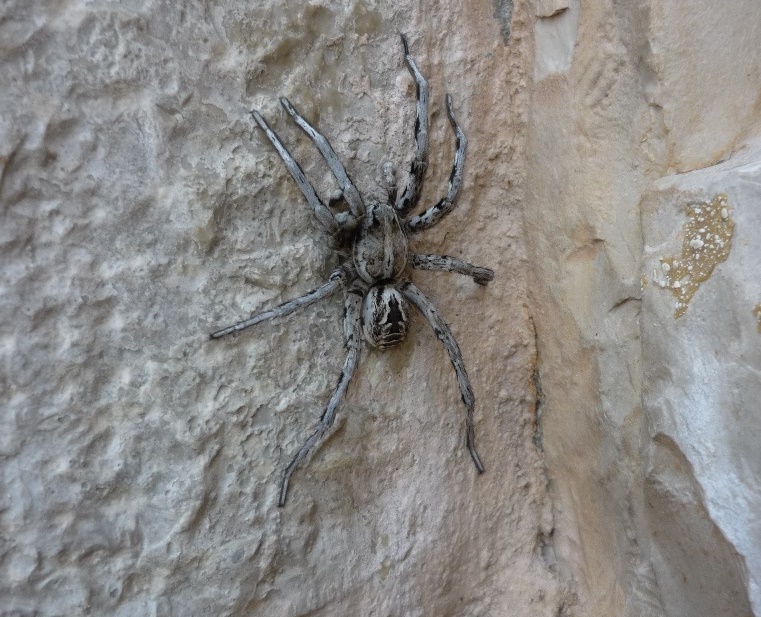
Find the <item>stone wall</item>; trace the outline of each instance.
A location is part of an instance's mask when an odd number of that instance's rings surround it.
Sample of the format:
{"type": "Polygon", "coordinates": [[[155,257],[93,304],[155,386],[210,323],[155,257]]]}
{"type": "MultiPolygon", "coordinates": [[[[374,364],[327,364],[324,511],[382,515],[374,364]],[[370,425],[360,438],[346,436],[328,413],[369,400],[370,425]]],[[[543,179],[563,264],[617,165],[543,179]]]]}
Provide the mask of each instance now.
{"type": "Polygon", "coordinates": [[[537,325],[543,442],[554,502],[556,550],[562,566],[571,572],[590,615],[748,615],[761,613],[758,510],[761,505],[760,447],[761,419],[755,399],[761,365],[761,338],[757,329],[759,237],[757,184],[759,152],[752,144],[761,120],[757,85],[761,76],[761,53],[754,41],[761,8],[755,1],[720,7],[710,2],[576,2],[538,14],[535,29],[535,70],[527,153],[526,237],[530,247],[532,312],[537,325]]]}
{"type": "Polygon", "coordinates": [[[753,0],[719,6],[711,2],[576,0],[468,2],[156,2],[18,2],[1,9],[0,36],[0,281],[3,412],[0,416],[0,615],[560,616],[761,614],[759,418],[754,399],[761,363],[758,209],[761,52],[754,38],[761,10],[753,0]],[[495,280],[484,288],[459,275],[416,271],[409,276],[435,301],[458,339],[476,396],[476,436],[486,473],[478,477],[465,448],[464,409],[447,354],[423,318],[415,315],[407,341],[389,352],[365,350],[330,438],[293,477],[287,506],[277,508],[279,476],[320,415],[344,362],[340,295],[234,337],[209,342],[208,332],[317,287],[338,259],[291,178],[248,114],[255,107],[268,119],[324,197],[336,188],[329,169],[276,101],[284,94],[327,136],[363,194],[373,194],[383,161],[395,161],[402,182],[412,157],[415,87],[403,63],[399,32],[405,32],[431,90],[431,161],[421,202],[432,205],[445,193],[455,147],[443,100],[448,91],[469,140],[464,187],[458,208],[436,228],[412,241],[412,251],[447,254],[495,269],[495,280]],[[680,317],[674,315],[687,279],[674,275],[717,244],[689,223],[709,204],[727,251],[713,262],[680,317]]]}

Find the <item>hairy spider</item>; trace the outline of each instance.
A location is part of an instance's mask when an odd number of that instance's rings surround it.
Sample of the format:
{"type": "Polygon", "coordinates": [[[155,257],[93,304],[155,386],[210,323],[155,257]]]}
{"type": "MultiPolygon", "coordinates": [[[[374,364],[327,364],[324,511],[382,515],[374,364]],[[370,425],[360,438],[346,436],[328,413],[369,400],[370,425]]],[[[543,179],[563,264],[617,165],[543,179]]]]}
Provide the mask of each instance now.
{"type": "Polygon", "coordinates": [[[475,447],[473,412],[475,400],[459,347],[449,328],[432,303],[411,281],[401,278],[409,262],[414,269],[454,272],[472,277],[477,284],[484,285],[493,279],[493,271],[447,256],[408,253],[408,235],[425,231],[438,223],[454,209],[461,188],[467,140],[454,115],[451,96],[446,94],[446,112],[456,137],[456,149],[446,197],[419,215],[409,216],[418,201],[428,163],[429,145],[428,120],[428,84],[410,54],[406,37],[401,35],[406,65],[417,85],[417,105],[415,131],[416,153],[411,165],[410,176],[401,194],[397,195],[394,166],[388,162],[383,165],[382,185],[387,194],[385,201],[373,199],[365,201],[351,180],[328,140],[303,118],[286,98],[280,98],[281,105],[314,144],[326,161],[340,188],[327,205],[322,201],[300,167],[257,111],[251,111],[254,120],[274,147],[322,226],[333,238],[343,260],[325,284],[310,292],[273,308],[256,313],[248,319],[213,333],[210,338],[216,339],[265,321],[290,314],[299,309],[331,296],[344,287],[348,289],[345,301],[344,321],[347,355],[337,384],[319,423],[284,471],[280,485],[278,505],[284,506],[291,474],[333,424],[338,406],[344,396],[359,361],[363,338],[374,347],[386,349],[401,342],[407,334],[409,319],[409,302],[423,314],[446,349],[456,374],[466,411],[467,447],[479,473],[485,471],[475,447]],[[349,211],[334,213],[333,206],[339,201],[345,201],[349,211]]]}

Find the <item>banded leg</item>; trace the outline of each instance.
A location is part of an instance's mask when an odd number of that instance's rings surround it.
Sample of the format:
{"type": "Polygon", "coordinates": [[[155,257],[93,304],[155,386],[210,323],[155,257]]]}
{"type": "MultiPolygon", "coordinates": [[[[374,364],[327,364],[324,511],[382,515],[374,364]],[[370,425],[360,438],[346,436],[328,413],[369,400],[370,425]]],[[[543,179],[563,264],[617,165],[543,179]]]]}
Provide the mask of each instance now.
{"type": "Polygon", "coordinates": [[[265,310],[254,314],[250,318],[210,334],[210,339],[217,339],[232,333],[237,332],[264,321],[288,315],[299,309],[310,305],[318,301],[329,297],[345,285],[349,275],[344,267],[339,266],[331,274],[328,281],[320,287],[306,294],[287,301],[272,309],[265,310]]]}
{"type": "Polygon", "coordinates": [[[466,407],[466,420],[467,446],[477,470],[480,474],[485,471],[475,447],[475,435],[473,415],[475,399],[467,373],[464,366],[460,349],[448,326],[439,314],[432,302],[415,286],[408,282],[401,286],[402,293],[426,318],[437,336],[446,348],[457,377],[463,402],[466,407]]]}
{"type": "Polygon", "coordinates": [[[251,113],[255,121],[265,134],[278,153],[290,174],[304,195],[319,222],[329,233],[334,234],[340,229],[332,212],[321,200],[312,186],[307,179],[303,171],[282,143],[276,134],[272,131],[258,111],[254,110],[251,113]]]}
{"type": "Polygon", "coordinates": [[[457,200],[462,184],[463,172],[467,143],[467,138],[456,120],[453,109],[451,96],[447,93],[446,100],[447,113],[456,138],[456,146],[454,162],[450,176],[447,196],[423,213],[412,218],[407,222],[407,227],[410,232],[414,233],[423,231],[435,225],[455,208],[457,200]]]}
{"type": "Polygon", "coordinates": [[[350,288],[345,303],[344,332],[346,341],[347,355],[338,382],[316,429],[307,439],[285,470],[281,481],[278,504],[281,508],[285,504],[290,477],[312,448],[318,444],[333,424],[338,406],[343,398],[349,383],[356,369],[360,357],[362,340],[360,317],[364,290],[359,284],[350,288]]]}
{"type": "Polygon", "coordinates": [[[412,257],[412,265],[414,269],[431,270],[453,272],[472,277],[475,283],[481,285],[485,285],[494,279],[494,272],[490,269],[476,266],[449,256],[414,254],[412,257]]]}
{"type": "Polygon", "coordinates": [[[287,98],[283,97],[280,100],[281,104],[303,132],[311,139],[325,160],[334,176],[353,215],[358,219],[364,215],[365,209],[361,195],[349,177],[343,165],[328,140],[308,122],[302,117],[287,98]]]}
{"type": "Polygon", "coordinates": [[[416,152],[415,157],[411,164],[410,173],[406,186],[396,201],[395,207],[402,217],[406,216],[413,207],[417,204],[422,188],[424,176],[428,166],[429,144],[428,117],[428,84],[410,54],[406,37],[402,33],[401,37],[405,56],[405,62],[410,73],[416,82],[417,104],[415,130],[416,152]]]}

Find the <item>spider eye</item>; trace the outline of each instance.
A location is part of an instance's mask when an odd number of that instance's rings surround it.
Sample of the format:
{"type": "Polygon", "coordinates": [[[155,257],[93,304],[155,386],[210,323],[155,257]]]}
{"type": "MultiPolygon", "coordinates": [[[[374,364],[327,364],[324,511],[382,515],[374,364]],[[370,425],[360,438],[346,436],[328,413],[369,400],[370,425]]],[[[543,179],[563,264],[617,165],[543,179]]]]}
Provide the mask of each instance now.
{"type": "Polygon", "coordinates": [[[406,337],[409,319],[409,312],[407,302],[398,289],[391,285],[377,284],[369,289],[364,299],[362,315],[364,336],[370,344],[381,349],[385,349],[401,342],[406,337]]]}

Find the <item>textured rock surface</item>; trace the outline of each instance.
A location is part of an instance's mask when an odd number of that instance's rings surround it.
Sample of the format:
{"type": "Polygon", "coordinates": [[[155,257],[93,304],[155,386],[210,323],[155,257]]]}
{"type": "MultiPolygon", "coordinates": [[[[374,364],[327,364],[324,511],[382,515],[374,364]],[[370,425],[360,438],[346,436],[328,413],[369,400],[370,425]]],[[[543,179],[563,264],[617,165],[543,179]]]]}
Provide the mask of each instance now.
{"type": "MultiPolygon", "coordinates": [[[[645,289],[642,321],[643,353],[647,360],[642,398],[651,440],[647,447],[646,488],[650,526],[653,531],[653,558],[670,615],[750,614],[748,598],[756,612],[761,612],[761,528],[757,514],[761,509],[761,458],[759,454],[761,431],[758,409],[761,340],[752,310],[761,296],[761,282],[756,275],[761,269],[761,148],[744,148],[723,164],[660,180],[643,201],[644,268],[655,278],[645,289]],[[678,305],[668,286],[662,289],[664,256],[679,251],[680,234],[689,208],[706,212],[705,202],[712,202],[716,194],[726,195],[726,220],[735,224],[728,260],[718,265],[697,291],[682,318],[674,319],[674,307],[678,305]]],[[[692,242],[691,252],[700,256],[715,238],[707,224],[704,244],[692,242]]]]}
{"type": "Polygon", "coordinates": [[[0,24],[0,324],[3,412],[0,416],[0,615],[178,615],[667,616],[761,615],[759,388],[761,336],[759,148],[761,59],[754,25],[761,22],[761,3],[741,0],[725,5],[705,0],[551,0],[456,3],[228,2],[216,4],[156,2],[88,3],[19,2],[5,6],[0,24]],[[398,31],[406,32],[432,91],[432,157],[422,202],[438,200],[446,185],[454,144],[442,101],[450,91],[470,143],[461,205],[444,223],[413,243],[413,250],[446,253],[495,268],[496,280],[484,289],[457,275],[414,272],[413,279],[437,302],[459,340],[476,391],[478,444],[488,472],[477,478],[464,446],[463,408],[445,351],[419,317],[406,343],[387,353],[365,352],[331,439],[293,479],[288,506],[276,508],[279,475],[318,417],[343,363],[340,297],[230,340],[208,342],[208,331],[317,286],[336,262],[296,187],[247,114],[255,106],[268,118],[324,195],[335,187],[325,164],[276,103],[285,94],[328,135],[361,190],[372,192],[383,160],[406,170],[413,150],[414,86],[402,62],[398,31]],[[679,319],[663,260],[681,254],[690,205],[712,200],[726,194],[733,247],[697,290],[679,319]]]}
{"type": "Polygon", "coordinates": [[[525,3],[500,5],[448,3],[432,9],[351,2],[214,3],[170,2],[101,4],[22,2],[6,6],[2,30],[2,301],[3,380],[0,587],[4,615],[501,615],[555,615],[569,601],[551,570],[551,516],[541,455],[534,442],[534,337],[523,292],[520,200],[531,21],[525,3]],[[462,277],[432,273],[413,276],[441,308],[460,341],[478,400],[477,431],[487,474],[477,478],[464,446],[464,411],[445,351],[422,320],[416,317],[408,341],[390,353],[367,352],[341,411],[337,432],[294,480],[287,509],[275,507],[279,474],[319,416],[343,362],[339,297],[230,341],[208,342],[208,331],[317,286],[329,274],[334,258],[297,189],[247,114],[253,105],[267,116],[324,194],[335,187],[317,153],[279,109],[277,94],[288,95],[329,137],[363,191],[372,190],[381,162],[390,158],[406,169],[413,150],[414,86],[403,64],[398,31],[406,31],[432,89],[432,159],[423,201],[429,204],[445,191],[454,145],[442,102],[450,90],[471,143],[463,199],[445,223],[413,244],[417,250],[453,254],[496,269],[496,281],[485,289],[462,277]]]}
{"type": "MultiPolygon", "coordinates": [[[[653,0],[649,2],[584,2],[574,28],[573,13],[580,5],[570,1],[568,11],[536,22],[535,82],[528,142],[526,230],[533,273],[532,296],[539,348],[541,431],[554,500],[556,549],[561,566],[574,572],[582,604],[594,615],[761,615],[756,576],[760,570],[758,516],[761,418],[758,413],[759,337],[753,311],[758,304],[758,196],[753,182],[758,156],[744,144],[759,133],[758,79],[761,74],[761,54],[754,42],[761,6],[752,0],[721,7],[707,1],[653,0]],[[683,317],[675,318],[676,301],[660,263],[668,257],[681,255],[690,202],[712,201],[719,194],[726,194],[735,226],[731,252],[699,287],[683,317]]],[[[690,249],[706,239],[687,238],[690,249]]]]}

